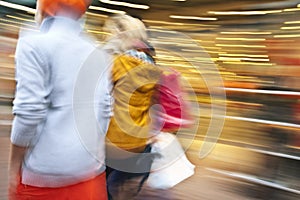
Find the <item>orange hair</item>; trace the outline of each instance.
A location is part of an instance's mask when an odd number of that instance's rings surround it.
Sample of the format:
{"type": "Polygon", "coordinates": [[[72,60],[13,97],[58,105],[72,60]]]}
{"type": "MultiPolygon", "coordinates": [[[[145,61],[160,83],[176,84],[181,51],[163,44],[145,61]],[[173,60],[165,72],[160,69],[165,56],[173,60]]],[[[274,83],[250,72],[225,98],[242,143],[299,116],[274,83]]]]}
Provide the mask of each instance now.
{"type": "Polygon", "coordinates": [[[79,18],[83,15],[90,4],[92,0],[38,0],[38,5],[40,10],[43,15],[55,16],[58,13],[71,12],[79,18]]]}

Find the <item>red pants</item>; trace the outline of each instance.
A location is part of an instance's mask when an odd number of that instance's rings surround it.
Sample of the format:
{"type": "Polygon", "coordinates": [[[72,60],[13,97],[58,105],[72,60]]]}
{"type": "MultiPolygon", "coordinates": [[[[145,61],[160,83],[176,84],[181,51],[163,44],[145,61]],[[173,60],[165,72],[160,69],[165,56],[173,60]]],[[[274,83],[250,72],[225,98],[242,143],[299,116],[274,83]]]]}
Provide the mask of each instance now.
{"type": "Polygon", "coordinates": [[[14,197],[10,197],[10,200],[107,200],[106,178],[106,174],[102,173],[94,179],[73,185],[57,188],[45,188],[37,187],[26,185],[20,183],[17,188],[16,194],[14,197]]]}

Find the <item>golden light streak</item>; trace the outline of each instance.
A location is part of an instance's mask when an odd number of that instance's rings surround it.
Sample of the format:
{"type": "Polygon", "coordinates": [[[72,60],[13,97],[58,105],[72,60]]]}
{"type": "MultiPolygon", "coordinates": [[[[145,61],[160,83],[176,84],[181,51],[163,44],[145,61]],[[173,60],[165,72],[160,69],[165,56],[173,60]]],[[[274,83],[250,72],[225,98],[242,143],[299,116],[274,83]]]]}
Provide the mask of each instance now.
{"type": "Polygon", "coordinates": [[[227,64],[232,64],[245,65],[245,64],[249,65],[253,65],[268,66],[272,66],[275,64],[271,63],[262,63],[248,62],[235,62],[227,61],[222,63],[227,64]]]}
{"type": "Polygon", "coordinates": [[[19,29],[23,29],[33,31],[39,31],[36,29],[32,29],[24,27],[16,26],[17,25],[8,24],[0,22],[0,25],[7,26],[19,29]]]}
{"type": "Polygon", "coordinates": [[[106,15],[93,13],[91,12],[86,12],[87,16],[88,15],[99,17],[107,18],[109,16],[106,15]]]}
{"type": "Polygon", "coordinates": [[[266,46],[264,45],[239,45],[225,44],[216,44],[216,46],[225,47],[241,47],[256,48],[266,48],[266,46]]]}
{"type": "Polygon", "coordinates": [[[251,58],[235,57],[219,57],[218,59],[221,61],[246,61],[261,62],[268,62],[271,60],[267,59],[261,59],[251,58]]]}
{"type": "Polygon", "coordinates": [[[144,5],[136,4],[125,2],[114,1],[108,0],[99,0],[100,2],[113,5],[122,6],[133,8],[142,9],[148,9],[151,8],[147,5],[144,5]]]}
{"type": "Polygon", "coordinates": [[[160,24],[169,25],[187,26],[198,26],[213,27],[218,27],[221,25],[217,25],[201,24],[186,23],[172,22],[162,21],[150,20],[144,19],[141,21],[148,23],[160,24]]]}
{"type": "Polygon", "coordinates": [[[36,21],[35,20],[27,19],[23,18],[10,15],[6,15],[7,17],[15,19],[24,21],[31,22],[35,23],[36,21]]]}
{"type": "Polygon", "coordinates": [[[274,35],[274,38],[287,38],[300,37],[300,34],[292,34],[288,35],[274,35]]]}
{"type": "Polygon", "coordinates": [[[268,58],[268,55],[257,55],[243,54],[230,54],[226,53],[224,54],[219,54],[222,56],[233,56],[248,57],[253,57],[256,58],[254,57],[268,58]]]}
{"type": "Polygon", "coordinates": [[[280,13],[283,11],[281,10],[274,10],[272,11],[208,11],[209,14],[222,15],[262,15],[276,13],[280,13]]]}
{"type": "Polygon", "coordinates": [[[93,6],[89,6],[89,9],[101,11],[106,12],[117,14],[124,14],[127,12],[123,11],[110,9],[101,7],[93,6]]]}
{"type": "Polygon", "coordinates": [[[199,20],[206,20],[213,21],[217,20],[217,18],[209,17],[205,17],[189,16],[183,16],[175,15],[171,15],[168,17],[175,19],[184,19],[199,20]]]}
{"type": "Polygon", "coordinates": [[[290,9],[285,9],[282,11],[286,12],[299,11],[300,11],[300,8],[288,8],[290,9]]]}
{"type": "Polygon", "coordinates": [[[300,26],[292,26],[290,27],[282,27],[279,29],[288,30],[300,29],[300,26]]]}
{"type": "Polygon", "coordinates": [[[87,32],[99,34],[107,35],[111,35],[111,33],[101,31],[91,30],[87,30],[87,32]]]}
{"type": "Polygon", "coordinates": [[[263,32],[221,32],[221,34],[243,34],[258,35],[265,35],[272,34],[272,32],[265,32],[261,31],[263,32]]]}
{"type": "Polygon", "coordinates": [[[300,21],[286,21],[288,22],[284,22],[284,24],[296,24],[300,23],[300,21]]]}
{"type": "Polygon", "coordinates": [[[218,37],[215,39],[220,40],[234,40],[249,41],[264,41],[267,39],[261,38],[224,38],[218,37]]]}
{"type": "Polygon", "coordinates": [[[22,25],[28,26],[33,28],[37,28],[38,27],[30,24],[14,21],[12,20],[4,19],[0,18],[0,21],[4,21],[5,22],[17,24],[22,25]]]}

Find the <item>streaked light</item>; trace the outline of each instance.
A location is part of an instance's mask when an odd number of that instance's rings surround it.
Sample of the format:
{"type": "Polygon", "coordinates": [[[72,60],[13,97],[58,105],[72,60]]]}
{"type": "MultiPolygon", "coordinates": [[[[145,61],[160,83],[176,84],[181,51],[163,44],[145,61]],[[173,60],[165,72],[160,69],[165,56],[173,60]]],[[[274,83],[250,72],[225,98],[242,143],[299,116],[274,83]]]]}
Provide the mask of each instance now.
{"type": "Polygon", "coordinates": [[[109,0],[99,0],[100,2],[113,5],[123,6],[132,8],[143,9],[148,9],[151,8],[147,5],[144,5],[134,4],[126,2],[113,1],[109,0]]]}
{"type": "Polygon", "coordinates": [[[196,20],[208,20],[213,21],[217,20],[217,18],[209,17],[205,17],[189,16],[183,16],[175,15],[171,15],[168,17],[175,19],[181,19],[196,20]]]}
{"type": "Polygon", "coordinates": [[[185,23],[180,23],[172,22],[162,21],[148,20],[143,20],[144,22],[151,23],[163,24],[170,25],[185,25],[185,23]]]}
{"type": "Polygon", "coordinates": [[[258,57],[265,58],[269,56],[267,55],[257,55],[243,54],[230,54],[227,53],[223,54],[218,54],[221,56],[235,56],[250,57],[258,57]]]}
{"type": "Polygon", "coordinates": [[[264,41],[267,39],[261,38],[223,38],[219,37],[215,39],[220,40],[232,40],[237,41],[235,40],[248,41],[264,41]]]}
{"type": "Polygon", "coordinates": [[[270,60],[271,59],[266,59],[252,58],[241,58],[241,61],[248,61],[261,62],[269,62],[270,60]]]}
{"type": "Polygon", "coordinates": [[[290,27],[282,27],[279,29],[288,30],[300,29],[300,26],[292,26],[290,27]]]}
{"type": "Polygon", "coordinates": [[[296,24],[300,23],[300,21],[287,21],[289,22],[284,22],[284,24],[296,24]]]}
{"type": "Polygon", "coordinates": [[[12,20],[0,18],[0,21],[4,21],[4,22],[17,24],[22,25],[29,26],[33,28],[38,28],[34,25],[28,24],[29,23],[24,23],[12,20]]]}
{"type": "Polygon", "coordinates": [[[282,12],[282,10],[274,10],[272,11],[208,11],[209,14],[222,15],[263,15],[267,14],[278,13],[282,12]]]}
{"type": "MultiPolygon", "coordinates": [[[[230,91],[244,92],[248,93],[263,94],[270,94],[283,95],[300,96],[300,92],[290,91],[285,91],[273,90],[269,90],[253,89],[237,88],[225,88],[225,90],[230,91]]],[[[299,127],[300,129],[300,125],[296,125],[299,127]]]]}
{"type": "Polygon", "coordinates": [[[264,48],[267,46],[263,45],[239,45],[225,44],[216,44],[216,46],[227,47],[242,47],[257,48],[264,48]]]}
{"type": "Polygon", "coordinates": [[[33,31],[39,31],[36,29],[32,29],[24,27],[16,26],[18,25],[8,24],[0,22],[0,25],[12,27],[15,29],[15,28],[20,29],[28,30],[33,31]]]}
{"type": "Polygon", "coordinates": [[[89,12],[86,12],[87,16],[88,15],[99,17],[107,18],[109,16],[106,15],[89,12]]]}
{"type": "Polygon", "coordinates": [[[300,37],[300,34],[291,34],[287,35],[274,35],[274,38],[287,38],[300,37]]]}
{"type": "Polygon", "coordinates": [[[111,35],[111,33],[101,31],[91,30],[87,30],[87,32],[98,34],[109,35],[111,35]]]}
{"type": "Polygon", "coordinates": [[[127,12],[123,11],[110,9],[101,7],[93,6],[89,6],[89,9],[101,11],[106,12],[117,14],[124,14],[127,12]]]}
{"type": "Polygon", "coordinates": [[[259,34],[265,35],[272,34],[272,32],[265,32],[261,31],[263,32],[221,32],[221,34],[242,34],[257,35],[261,35],[259,34]]]}
{"type": "Polygon", "coordinates": [[[269,63],[262,63],[248,62],[238,62],[226,61],[222,63],[225,64],[231,64],[246,65],[252,65],[267,66],[272,66],[275,64],[269,63]]]}
{"type": "Polygon", "coordinates": [[[163,27],[155,27],[154,29],[154,26],[150,26],[153,27],[147,30],[157,32],[170,33],[174,33],[172,34],[177,33],[176,31],[162,30],[158,28],[162,28],[163,30],[163,27]]]}
{"type": "Polygon", "coordinates": [[[269,59],[265,59],[251,58],[235,57],[219,57],[219,60],[224,61],[247,61],[262,62],[267,62],[271,61],[269,59]]]}
{"type": "Polygon", "coordinates": [[[257,53],[266,54],[267,52],[266,50],[258,49],[254,50],[246,49],[227,49],[225,53],[226,54],[228,54],[228,52],[237,52],[241,53],[239,52],[248,53],[257,53]]]}
{"type": "Polygon", "coordinates": [[[0,5],[3,6],[19,10],[25,11],[29,13],[35,14],[36,10],[36,9],[31,8],[24,6],[12,3],[1,1],[0,0],[0,5]]]}
{"type": "Polygon", "coordinates": [[[144,19],[141,21],[148,23],[164,24],[167,25],[175,25],[182,26],[180,25],[189,26],[198,26],[213,27],[218,27],[219,25],[206,24],[194,23],[186,23],[172,22],[164,21],[148,20],[144,20],[144,19]]]}
{"type": "Polygon", "coordinates": [[[6,15],[7,17],[19,20],[30,22],[35,23],[35,20],[27,19],[23,18],[10,15],[6,15]]]}
{"type": "Polygon", "coordinates": [[[285,9],[282,11],[289,12],[296,11],[300,11],[300,8],[288,8],[290,9],[285,9]]]}

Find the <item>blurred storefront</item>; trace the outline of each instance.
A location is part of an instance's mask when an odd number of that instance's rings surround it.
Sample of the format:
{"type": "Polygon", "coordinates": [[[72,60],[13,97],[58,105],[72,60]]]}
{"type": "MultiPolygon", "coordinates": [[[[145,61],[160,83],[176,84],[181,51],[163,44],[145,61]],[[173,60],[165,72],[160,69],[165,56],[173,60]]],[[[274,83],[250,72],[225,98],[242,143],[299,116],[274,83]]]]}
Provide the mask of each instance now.
{"type": "MultiPolygon", "coordinates": [[[[193,142],[188,148],[187,154],[194,163],[224,177],[248,183],[239,188],[246,197],[260,199],[299,199],[300,193],[300,59],[300,0],[263,1],[205,0],[131,1],[119,1],[101,0],[94,1],[84,19],[86,30],[98,39],[100,46],[107,34],[102,30],[102,26],[107,16],[116,13],[127,13],[141,18],[148,27],[150,41],[156,49],[156,60],[159,65],[172,67],[181,72],[184,78],[191,87],[187,87],[188,92],[196,93],[197,98],[191,99],[198,104],[200,109],[199,118],[199,127],[193,142]],[[216,139],[207,133],[212,119],[220,116],[213,115],[212,104],[226,107],[226,115],[220,117],[224,120],[220,134],[216,139]],[[209,155],[204,158],[200,159],[198,154],[204,142],[217,142],[209,155]],[[222,95],[218,95],[218,90],[222,90],[222,95]]],[[[0,137],[8,138],[12,119],[11,106],[14,95],[15,84],[14,75],[14,54],[17,41],[20,31],[36,31],[34,20],[35,0],[28,0],[16,1],[0,1],[0,137]]],[[[189,137],[188,130],[186,135],[180,136],[184,146],[189,137]]]]}

